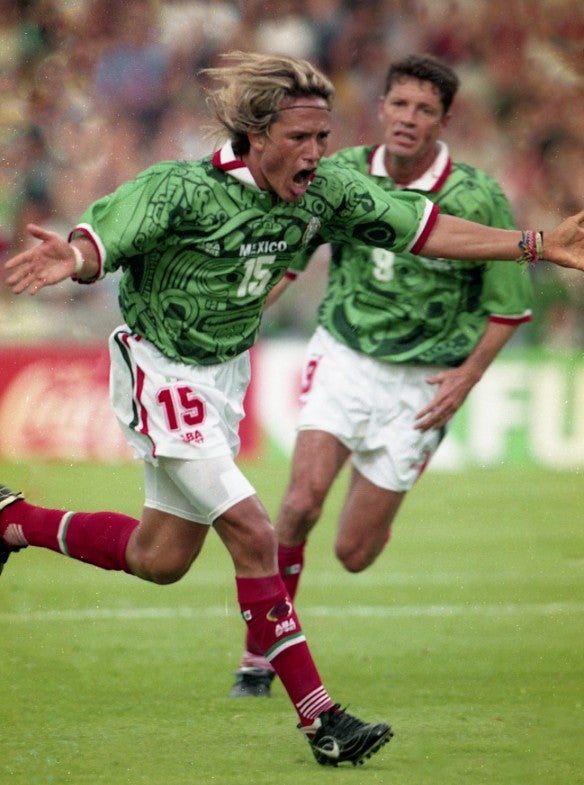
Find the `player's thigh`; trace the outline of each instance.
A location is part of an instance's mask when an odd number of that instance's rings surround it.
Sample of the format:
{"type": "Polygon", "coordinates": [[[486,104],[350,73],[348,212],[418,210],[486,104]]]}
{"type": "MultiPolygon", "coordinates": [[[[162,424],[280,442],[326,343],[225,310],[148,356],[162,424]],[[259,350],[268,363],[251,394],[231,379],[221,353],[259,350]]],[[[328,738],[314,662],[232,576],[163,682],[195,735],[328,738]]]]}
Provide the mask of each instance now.
{"type": "Polygon", "coordinates": [[[132,572],[139,577],[161,584],[173,583],[181,578],[187,572],[203,546],[209,527],[205,525],[197,524],[185,518],[145,506],[142,515],[140,523],[133,532],[126,549],[126,561],[132,572]]]}
{"type": "Polygon", "coordinates": [[[326,493],[350,454],[349,450],[335,435],[324,430],[314,429],[300,429],[297,435],[292,462],[290,486],[298,491],[302,489],[309,490],[321,500],[326,493]]]}
{"type": "Polygon", "coordinates": [[[359,548],[373,553],[383,547],[394,519],[405,496],[405,491],[394,491],[375,484],[353,467],[351,473],[349,488],[340,516],[337,538],[337,548],[342,550],[359,548]]]}
{"type": "Polygon", "coordinates": [[[349,455],[348,449],[333,435],[322,430],[301,430],[298,434],[293,457],[290,479],[278,511],[276,522],[276,531],[280,542],[289,546],[295,545],[305,540],[311,530],[319,519],[323,504],[334,480],[349,455]]]}
{"type": "Polygon", "coordinates": [[[153,498],[158,509],[180,515],[185,519],[192,521],[191,528],[198,534],[192,535],[195,545],[201,545],[208,529],[213,526],[231,555],[238,576],[257,577],[276,574],[277,570],[275,557],[276,551],[276,540],[274,530],[264,507],[259,500],[253,487],[228,454],[204,460],[188,461],[177,459],[160,459],[158,468],[146,469],[147,497],[153,498]]]}
{"type": "Polygon", "coordinates": [[[186,461],[182,459],[160,457],[156,464],[145,462],[144,467],[145,502],[142,520],[131,542],[130,556],[133,565],[139,566],[139,573],[156,573],[159,579],[165,573],[176,575],[187,570],[202,548],[210,526],[226,511],[235,506],[242,500],[255,495],[254,489],[235,464],[230,454],[212,458],[186,461]]]}
{"type": "Polygon", "coordinates": [[[140,524],[136,530],[136,546],[144,550],[161,553],[174,554],[176,559],[184,556],[184,560],[190,563],[200,551],[206,538],[209,529],[208,525],[196,523],[183,517],[145,506],[142,513],[140,524]]]}

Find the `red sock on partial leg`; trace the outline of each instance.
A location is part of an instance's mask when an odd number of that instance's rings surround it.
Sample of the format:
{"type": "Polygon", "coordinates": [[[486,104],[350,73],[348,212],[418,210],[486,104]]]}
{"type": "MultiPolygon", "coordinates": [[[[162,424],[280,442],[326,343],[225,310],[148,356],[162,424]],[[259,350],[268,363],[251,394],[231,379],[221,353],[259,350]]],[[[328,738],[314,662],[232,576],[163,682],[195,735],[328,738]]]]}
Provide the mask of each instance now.
{"type": "Polygon", "coordinates": [[[279,575],[265,578],[236,578],[237,592],[242,615],[248,626],[249,633],[256,645],[270,662],[280,679],[296,708],[301,724],[310,724],[320,713],[332,707],[333,703],[323,685],[307,644],[298,618],[279,575]]]}
{"type": "Polygon", "coordinates": [[[126,563],[125,554],[129,537],[140,521],[122,514],[113,512],[77,512],[51,509],[34,506],[24,501],[19,501],[12,504],[0,513],[0,534],[7,545],[18,547],[35,546],[47,548],[104,569],[130,572],[126,563]]]}
{"type": "MultiPolygon", "coordinates": [[[[278,545],[278,560],[279,572],[289,597],[293,601],[295,597],[304,562],[305,541],[296,546],[278,545]]],[[[249,667],[258,666],[266,669],[271,668],[270,664],[263,656],[263,652],[253,639],[248,627],[246,634],[245,650],[239,667],[249,667]]]]}

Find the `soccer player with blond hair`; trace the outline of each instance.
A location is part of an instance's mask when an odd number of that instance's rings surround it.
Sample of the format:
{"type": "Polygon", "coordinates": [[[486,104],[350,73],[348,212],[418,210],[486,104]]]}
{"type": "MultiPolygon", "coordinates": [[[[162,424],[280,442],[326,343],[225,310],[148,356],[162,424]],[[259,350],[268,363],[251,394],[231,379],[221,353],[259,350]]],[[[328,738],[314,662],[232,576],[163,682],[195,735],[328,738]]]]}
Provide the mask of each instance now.
{"type": "Polygon", "coordinates": [[[89,285],[120,269],[119,299],[123,322],[110,336],[112,405],[127,439],[144,465],[144,505],[140,519],[114,512],[49,509],[26,501],[21,493],[0,487],[0,561],[3,565],[15,550],[40,546],[105,569],[120,570],[161,585],[177,581],[191,568],[212,525],[233,559],[238,603],[253,640],[275,669],[297,713],[298,723],[319,765],[358,764],[379,750],[392,736],[387,722],[366,723],[342,710],[323,685],[299,620],[277,568],[275,532],[262,503],[234,460],[239,446],[238,430],[250,370],[248,350],[256,340],[268,292],[280,281],[298,253],[326,241],[347,242],[353,238],[398,252],[408,250],[457,259],[547,259],[568,267],[584,268],[584,213],[566,220],[542,239],[541,234],[489,228],[440,214],[436,205],[418,193],[388,194],[358,173],[323,158],[330,132],[333,85],[308,62],[292,58],[239,53],[229,56],[225,66],[208,71],[210,107],[228,140],[213,154],[198,161],[163,162],[153,166],[87,208],[66,238],[32,224],[28,231],[40,243],[6,262],[7,284],[14,293],[35,293],[70,277],[89,285]]]}

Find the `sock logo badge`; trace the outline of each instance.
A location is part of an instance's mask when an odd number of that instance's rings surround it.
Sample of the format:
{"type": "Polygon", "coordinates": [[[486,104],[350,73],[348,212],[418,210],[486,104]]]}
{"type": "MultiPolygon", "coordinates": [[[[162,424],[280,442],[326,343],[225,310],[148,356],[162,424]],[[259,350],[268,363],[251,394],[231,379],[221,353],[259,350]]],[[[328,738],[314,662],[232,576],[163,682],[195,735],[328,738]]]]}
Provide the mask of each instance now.
{"type": "Polygon", "coordinates": [[[292,604],[287,597],[271,608],[267,615],[267,620],[274,622],[278,622],[291,616],[293,612],[292,604]]]}
{"type": "Polygon", "coordinates": [[[296,623],[293,614],[293,605],[287,597],[274,606],[267,614],[267,620],[276,623],[275,633],[278,638],[289,633],[296,631],[296,623]]]}

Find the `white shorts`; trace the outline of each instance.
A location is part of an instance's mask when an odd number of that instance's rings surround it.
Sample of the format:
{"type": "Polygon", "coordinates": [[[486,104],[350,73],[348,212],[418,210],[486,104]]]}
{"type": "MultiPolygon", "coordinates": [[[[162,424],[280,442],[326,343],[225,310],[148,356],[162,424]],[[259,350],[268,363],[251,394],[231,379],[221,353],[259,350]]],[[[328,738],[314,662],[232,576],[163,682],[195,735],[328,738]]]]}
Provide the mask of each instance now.
{"type": "Polygon", "coordinates": [[[321,430],[332,434],[352,452],[351,460],[356,469],[375,485],[393,491],[407,491],[413,486],[437,448],[445,433],[445,429],[423,432],[415,429],[415,416],[435,396],[436,388],[425,381],[428,377],[444,368],[436,366],[420,366],[382,362],[341,344],[320,326],[309,343],[303,373],[300,411],[297,423],[298,430],[321,430]]]}
{"type": "Polygon", "coordinates": [[[111,362],[110,379],[110,394],[115,414],[128,442],[132,446],[137,457],[145,461],[145,478],[146,506],[172,513],[196,522],[209,524],[237,502],[254,494],[254,489],[233,461],[240,447],[238,431],[240,421],[244,415],[243,400],[250,378],[249,354],[245,353],[226,363],[210,366],[192,366],[170,360],[148,341],[136,335],[126,326],[121,326],[111,334],[109,344],[111,362]]]}

